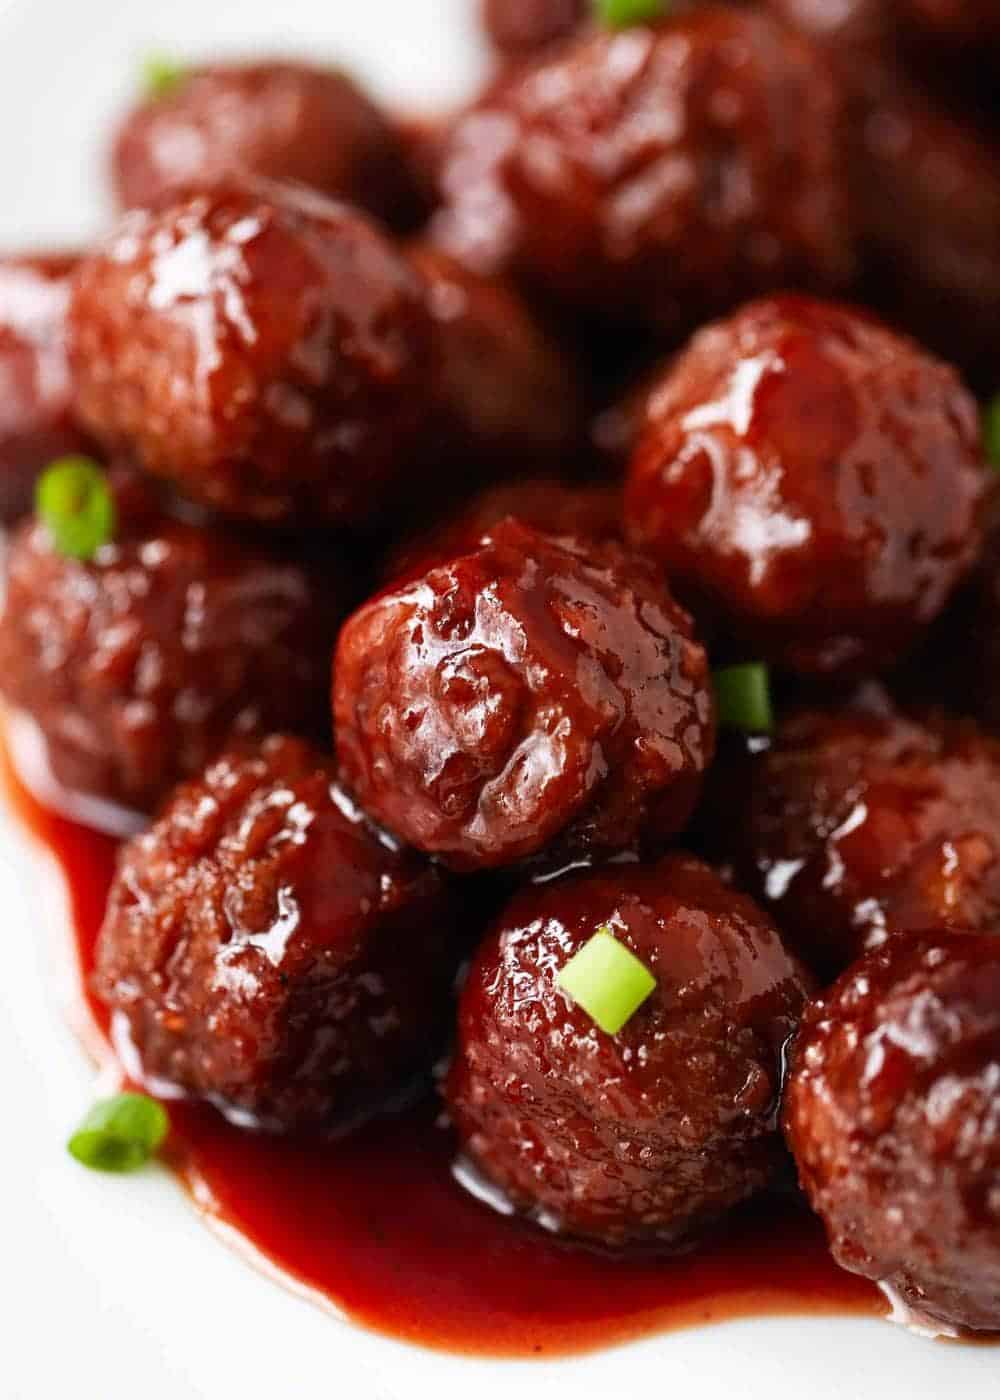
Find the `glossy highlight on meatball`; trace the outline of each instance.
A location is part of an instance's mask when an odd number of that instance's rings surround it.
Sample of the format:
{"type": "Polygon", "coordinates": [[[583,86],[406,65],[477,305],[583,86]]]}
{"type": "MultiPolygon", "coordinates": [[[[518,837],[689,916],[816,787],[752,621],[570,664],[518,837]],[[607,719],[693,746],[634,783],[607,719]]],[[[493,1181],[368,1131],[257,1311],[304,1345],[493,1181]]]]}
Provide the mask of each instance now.
{"type": "Polygon", "coordinates": [[[833,1255],[844,1268],[878,1281],[906,1320],[945,1335],[963,1329],[1000,1330],[1000,938],[973,934],[940,938],[929,935],[893,941],[862,959],[807,1011],[794,1048],[785,1109],[786,1133],[798,1165],[801,1184],[826,1226],[833,1255]]]}
{"type": "Polygon", "coordinates": [[[265,521],[354,524],[371,520],[402,487],[414,442],[424,424],[434,371],[431,322],[420,277],[375,225],[353,209],[298,188],[258,181],[232,181],[156,213],[133,211],[76,273],[71,310],[72,343],[80,418],[109,449],[134,454],[145,469],[167,480],[192,499],[234,515],[265,521]]]}
{"type": "Polygon", "coordinates": [[[453,944],[458,912],[438,871],[370,825],[335,783],[331,762],[300,740],[275,737],[221,756],[202,776],[178,790],[151,829],[124,847],[100,937],[95,988],[116,1016],[145,1078],[209,1100],[242,1123],[276,1131],[344,1129],[386,1104],[426,1071],[443,1038],[456,962],[453,944]]]}
{"type": "Polygon", "coordinates": [[[439,181],[443,206],[432,222],[433,238],[460,260],[482,272],[514,269],[538,289],[585,313],[673,334],[757,292],[784,285],[840,287],[853,271],[852,241],[842,160],[840,103],[824,56],[767,17],[712,4],[660,23],[617,30],[598,28],[502,78],[455,124],[442,152],[439,181]]]}
{"type": "Polygon", "coordinates": [[[120,205],[127,209],[162,205],[174,191],[192,187],[206,187],[237,173],[298,182],[327,195],[345,199],[386,218],[403,212],[410,200],[401,145],[386,118],[350,78],[338,71],[296,62],[225,63],[179,70],[168,91],[152,94],[133,108],[117,132],[112,153],[112,177],[120,205]]]}
{"type": "Polygon", "coordinates": [[[509,518],[494,528],[478,548],[384,590],[352,615],[340,633],[334,669],[334,725],[343,781],[363,807],[401,838],[458,869],[505,866],[523,861],[557,842],[560,853],[615,852],[643,840],[661,841],[681,828],[691,811],[713,751],[714,717],[705,650],[694,640],[690,621],[646,562],[613,544],[583,546],[545,536],[509,518]]]}
{"type": "Polygon", "coordinates": [[[882,703],[834,709],[802,711],[785,720],[768,749],[720,778],[725,825],[719,835],[729,853],[739,852],[739,867],[807,963],[830,975],[838,975],[857,956],[902,931],[925,928],[986,928],[1000,922],[1000,742],[983,734],[974,724],[937,714],[916,720],[882,703]]]}
{"type": "Polygon", "coordinates": [[[151,811],[175,782],[199,772],[232,735],[261,733],[278,726],[316,735],[327,729],[324,704],[330,652],[344,603],[332,572],[297,561],[288,548],[175,519],[162,512],[143,485],[129,474],[115,481],[118,523],[115,538],[87,562],[61,555],[41,521],[28,520],[13,537],[6,564],[6,601],[0,625],[0,686],[9,705],[30,718],[41,733],[51,774],[68,792],[88,794],[141,811],[151,811]]]}
{"type": "Polygon", "coordinates": [[[703,863],[676,853],[653,865],[620,864],[526,888],[513,898],[478,951],[461,997],[457,1047],[447,1083],[447,1100],[463,1146],[477,1168],[518,1206],[552,1228],[614,1246],[643,1239],[684,1240],[772,1181],[784,1161],[778,1123],[784,1044],[795,1029],[810,983],[766,915],[750,899],[730,889],[703,863]],[[645,965],[657,980],[656,989],[616,1036],[605,1035],[557,984],[558,973],[603,925],[645,965]]]}
{"type": "Polygon", "coordinates": [[[981,545],[980,517],[990,480],[983,458],[977,405],[952,369],[859,310],[787,294],[753,303],[699,332],[648,399],[646,424],[632,458],[626,493],[626,522],[633,540],[654,554],[695,614],[717,622],[753,654],[798,673],[827,675],[888,666],[910,647],[938,614],[975,562],[981,545]]]}
{"type": "Polygon", "coordinates": [[[66,319],[70,295],[69,280],[77,258],[69,255],[43,255],[27,257],[0,257],[0,520],[9,523],[30,510],[35,478],[51,460],[84,448],[84,436],[75,422],[72,409],[73,392],[67,349],[66,319]]]}

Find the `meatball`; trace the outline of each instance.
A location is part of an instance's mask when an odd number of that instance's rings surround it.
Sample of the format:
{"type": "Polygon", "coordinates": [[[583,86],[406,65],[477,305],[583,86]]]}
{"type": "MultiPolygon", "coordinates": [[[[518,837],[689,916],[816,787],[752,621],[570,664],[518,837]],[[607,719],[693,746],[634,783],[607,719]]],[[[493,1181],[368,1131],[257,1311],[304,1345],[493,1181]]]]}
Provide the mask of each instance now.
{"type": "Polygon", "coordinates": [[[741,868],[808,963],[829,975],[839,974],[855,957],[902,931],[931,927],[983,928],[1000,921],[1000,742],[982,734],[973,723],[933,714],[920,721],[881,703],[796,713],[782,724],[770,748],[721,778],[726,834],[741,868]]]}
{"type": "Polygon", "coordinates": [[[117,197],[124,208],[161,206],[174,190],[209,185],[236,173],[297,182],[387,216],[402,214],[408,201],[402,147],[390,125],[368,97],[343,73],[300,63],[264,62],[193,67],[185,70],[167,92],[146,98],[128,114],[117,134],[112,154],[112,174],[117,197]]]}
{"type": "Polygon", "coordinates": [[[554,41],[568,36],[578,27],[589,12],[589,0],[482,0],[483,24],[492,43],[506,57],[519,57],[538,51],[554,41]]]}
{"type": "Polygon", "coordinates": [[[824,58],[804,40],[786,32],[767,17],[712,4],[659,23],[616,31],[598,29],[500,80],[454,127],[442,153],[439,180],[443,206],[432,222],[432,236],[441,246],[481,272],[512,268],[540,289],[580,311],[672,334],[753,293],[786,284],[840,286],[853,270],[852,240],[844,198],[839,99],[824,58]]]}
{"type": "Polygon", "coordinates": [[[344,1129],[403,1092],[428,1066],[443,1037],[456,963],[453,948],[458,909],[436,869],[374,829],[335,783],[331,763],[300,740],[272,737],[220,757],[201,777],[179,788],[151,829],[128,844],[121,854],[98,944],[95,990],[117,1015],[116,1036],[138,1054],[143,1076],[211,1101],[244,1124],[282,1131],[344,1129]]]}
{"type": "Polygon", "coordinates": [[[48,765],[54,778],[70,792],[95,795],[140,811],[150,811],[176,781],[197,773],[231,736],[280,727],[307,733],[324,733],[326,677],[341,606],[332,573],[300,563],[285,546],[245,539],[166,516],[132,480],[118,486],[117,536],[88,563],[59,554],[42,523],[30,520],[15,533],[6,563],[6,604],[0,624],[0,687],[9,704],[33,720],[44,739],[48,765]]]}
{"type": "Polygon", "coordinates": [[[622,541],[624,533],[620,487],[604,484],[574,485],[550,479],[534,479],[499,485],[483,491],[463,508],[426,532],[421,532],[391,554],[384,567],[384,578],[391,580],[424,572],[435,564],[474,550],[488,532],[507,517],[514,517],[534,529],[559,537],[568,536],[579,541],[622,541]]]}
{"type": "Polygon", "coordinates": [[[51,255],[0,258],[0,521],[12,522],[30,508],[35,478],[43,467],[59,456],[81,450],[85,444],[72,414],[72,389],[66,342],[66,317],[69,299],[69,278],[76,259],[70,256],[51,255]]]}
{"type": "Polygon", "coordinates": [[[465,471],[471,458],[485,474],[487,465],[504,472],[557,465],[569,460],[585,439],[582,396],[575,369],[568,356],[541,325],[515,290],[496,280],[480,278],[428,246],[414,246],[410,257],[427,284],[428,303],[437,336],[440,373],[436,409],[437,441],[425,448],[432,461],[456,456],[465,471]]]}
{"type": "Polygon", "coordinates": [[[334,675],[334,721],[343,780],[366,810],[400,837],[457,869],[506,866],[530,858],[553,842],[565,853],[614,851],[676,833],[690,814],[713,750],[714,716],[705,651],[694,639],[689,619],[646,563],[614,544],[581,546],[541,534],[509,518],[494,528],[477,549],[386,589],[352,615],[339,636],[334,675]]]}
{"type": "Polygon", "coordinates": [[[795,673],[828,675],[890,665],[938,614],[976,559],[980,545],[979,515],[988,487],[976,403],[951,369],[857,310],[801,297],[786,296],[758,301],[698,333],[649,399],[646,420],[630,465],[624,510],[632,539],[655,554],[695,613],[715,618],[750,651],[795,673]]]}
{"type": "Polygon", "coordinates": [[[422,280],[370,221],[356,211],[305,190],[258,181],[233,181],[157,213],[134,211],[77,271],[69,314],[80,417],[107,447],[136,454],[144,467],[198,501],[231,514],[266,521],[361,523],[385,510],[387,494],[402,488],[426,414],[433,378],[433,331],[422,280]]]}
{"type": "Polygon", "coordinates": [[[1000,939],[970,934],[899,939],[867,955],[807,1011],[795,1045],[786,1096],[786,1130],[803,1187],[826,1226],[834,1256],[844,1268],[875,1280],[909,1317],[942,1332],[1000,1328],[1000,939]]]}
{"type": "Polygon", "coordinates": [[[518,1206],[552,1228],[612,1245],[645,1238],[683,1240],[771,1181],[784,1163],[778,1127],[784,1044],[795,1029],[810,983],[765,914],[748,898],[726,887],[707,865],[675,853],[650,866],[616,865],[524,889],[508,905],[476,955],[460,1001],[458,1042],[447,1082],[447,1100],[464,1148],[478,1168],[518,1206]],[[561,969],[604,925],[647,966],[658,982],[652,994],[615,1037],[603,1033],[555,981],[561,969]]]}
{"type": "MultiPolygon", "coordinates": [[[[772,0],[770,4],[827,51],[848,97],[852,196],[866,268],[865,293],[887,316],[945,355],[960,362],[982,388],[992,391],[1000,365],[1000,248],[995,233],[1000,224],[1000,138],[978,108],[974,86],[944,65],[951,84],[942,84],[942,51],[934,31],[913,21],[933,18],[959,26],[964,18],[975,24],[980,49],[989,35],[974,5],[964,0],[852,0],[832,6],[813,0],[772,0]],[[899,58],[902,40],[922,35],[935,40],[921,53],[927,81],[918,84],[899,58]]],[[[984,1],[1000,38],[1000,11],[991,0],[984,1]]]]}
{"type": "Polygon", "coordinates": [[[962,364],[979,385],[993,391],[1000,368],[1000,169],[1000,135],[955,114],[900,75],[892,64],[871,64],[858,70],[866,79],[860,98],[855,164],[856,203],[873,269],[869,278],[874,296],[889,316],[962,364]]]}

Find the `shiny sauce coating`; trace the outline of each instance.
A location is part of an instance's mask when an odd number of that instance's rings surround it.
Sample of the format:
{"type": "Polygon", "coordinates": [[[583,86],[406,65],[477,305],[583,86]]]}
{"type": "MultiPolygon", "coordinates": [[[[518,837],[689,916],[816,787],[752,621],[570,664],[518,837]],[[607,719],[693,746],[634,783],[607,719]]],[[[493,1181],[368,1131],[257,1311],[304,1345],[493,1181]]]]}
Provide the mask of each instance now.
{"type": "MultiPolygon", "coordinates": [[[[875,1317],[887,1311],[874,1285],[839,1270],[829,1257],[818,1223],[793,1199],[779,1199],[733,1216],[722,1233],[693,1253],[673,1256],[639,1253],[617,1257],[568,1245],[490,1208],[467,1193],[453,1176],[454,1140],[436,1119],[436,1104],[420,1106],[336,1144],[303,1143],[241,1131],[207,1108],[174,1101],[168,1161],[210,1219],[229,1227],[288,1278],[362,1325],[404,1340],[445,1351],[508,1357],[557,1356],[589,1351],[675,1328],[767,1314],[850,1314],[875,1317]]],[[[55,860],[68,883],[81,985],[86,989],[116,852],[114,841],[43,810],[18,784],[3,753],[3,788],[23,823],[55,860]]],[[[89,1013],[105,1039],[109,1030],[105,1011],[87,995],[89,1013]]]]}

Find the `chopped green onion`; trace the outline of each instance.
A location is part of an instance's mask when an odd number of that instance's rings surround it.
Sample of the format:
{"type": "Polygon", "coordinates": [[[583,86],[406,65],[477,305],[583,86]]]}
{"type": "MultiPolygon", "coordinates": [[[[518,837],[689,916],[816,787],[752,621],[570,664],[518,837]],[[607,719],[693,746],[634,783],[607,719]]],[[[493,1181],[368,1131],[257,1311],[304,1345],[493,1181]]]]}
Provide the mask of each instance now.
{"type": "Polygon", "coordinates": [[[593,0],[594,13],[599,21],[610,28],[622,28],[655,20],[663,16],[669,11],[671,0],[593,0]]]}
{"type": "Polygon", "coordinates": [[[774,716],[770,693],[769,670],[764,664],[754,663],[723,668],[714,672],[713,677],[720,726],[752,733],[770,733],[774,727],[774,716]]]}
{"type": "Polygon", "coordinates": [[[616,1035],[652,993],[657,984],[649,969],[627,948],[615,938],[609,926],[605,925],[600,928],[556,976],[557,985],[608,1035],[616,1035]]]}
{"type": "Polygon", "coordinates": [[[1000,470],[1000,394],[997,394],[984,410],[983,423],[984,445],[988,463],[996,470],[1000,470]]]}
{"type": "Polygon", "coordinates": [[[84,456],[68,456],[51,463],[37,482],[35,500],[37,514],[47,528],[57,551],[69,557],[84,560],[91,559],[102,545],[113,539],[115,527],[115,503],[106,475],[94,461],[84,456]]]}
{"type": "Polygon", "coordinates": [[[143,79],[142,86],[147,96],[153,100],[159,100],[174,93],[187,76],[187,68],[163,54],[148,54],[143,61],[142,70],[143,79]]]}
{"type": "Polygon", "coordinates": [[[68,1150],[75,1159],[91,1169],[122,1173],[132,1171],[146,1163],[164,1141],[169,1129],[169,1117],[161,1104],[145,1095],[136,1093],[123,1093],[94,1105],[68,1143],[68,1150]]]}

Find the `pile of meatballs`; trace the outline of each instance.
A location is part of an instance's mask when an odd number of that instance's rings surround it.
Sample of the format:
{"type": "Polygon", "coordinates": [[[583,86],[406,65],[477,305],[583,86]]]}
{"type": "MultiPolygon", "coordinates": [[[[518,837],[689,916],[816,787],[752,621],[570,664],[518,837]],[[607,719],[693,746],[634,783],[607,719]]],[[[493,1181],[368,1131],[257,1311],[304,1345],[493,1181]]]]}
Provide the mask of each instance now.
{"type": "Polygon", "coordinates": [[[248,1129],[327,1138],[424,1093],[442,1094],[462,1155],[522,1215],[585,1245],[690,1249],[750,1196],[798,1183],[826,1225],[833,1254],[939,1332],[1000,1329],[1000,661],[1000,535],[978,401],[1000,386],[1000,10],[993,0],[872,0],[646,4],[634,24],[583,0],[489,0],[482,12],[497,55],[486,88],[463,110],[419,122],[384,111],[345,74],[302,62],[223,63],[164,73],[117,129],[109,161],[122,216],[99,245],[75,255],[0,260],[0,495],[11,531],[0,637],[0,684],[14,731],[32,733],[52,787],[128,824],[99,945],[95,982],[123,1051],[148,1084],[208,1101],[248,1129]],[[97,461],[114,505],[114,530],[86,557],[64,552],[31,501],[38,472],[68,453],[97,461]],[[601,1030],[559,975],[601,929],[649,969],[656,988],[615,1035],[601,1030]],[[767,666],[776,720],[755,733],[720,724],[713,670],[767,666]]]}

